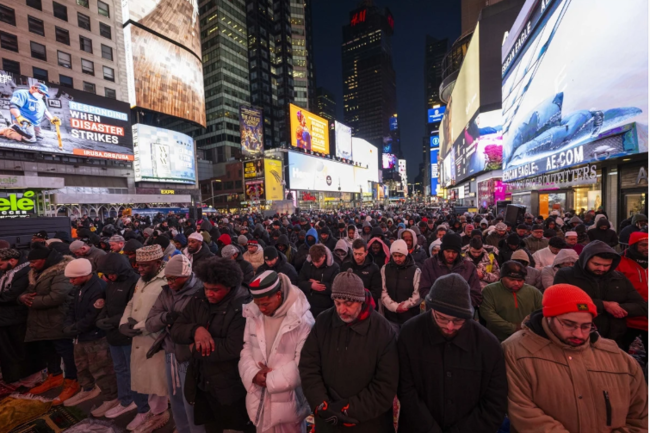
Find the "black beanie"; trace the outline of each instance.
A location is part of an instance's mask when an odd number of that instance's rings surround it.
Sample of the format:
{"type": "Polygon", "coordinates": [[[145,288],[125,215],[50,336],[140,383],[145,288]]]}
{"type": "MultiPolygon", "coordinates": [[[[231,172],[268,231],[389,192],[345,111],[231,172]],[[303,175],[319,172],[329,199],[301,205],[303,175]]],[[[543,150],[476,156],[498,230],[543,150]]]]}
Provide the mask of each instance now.
{"type": "Polygon", "coordinates": [[[442,241],[440,251],[451,250],[455,251],[460,254],[461,252],[462,242],[460,236],[454,233],[447,233],[442,237],[442,241]]]}
{"type": "Polygon", "coordinates": [[[268,246],[263,250],[264,256],[264,260],[272,260],[278,257],[278,252],[276,248],[272,246],[268,246]]]}
{"type": "Polygon", "coordinates": [[[482,231],[477,229],[473,230],[472,229],[471,236],[472,237],[477,236],[481,236],[482,238],[482,231]]]}
{"type": "Polygon", "coordinates": [[[28,255],[28,260],[32,260],[47,259],[51,251],[47,246],[36,243],[30,251],[28,255]]]}
{"type": "Polygon", "coordinates": [[[521,241],[521,238],[515,233],[511,233],[507,238],[506,243],[509,245],[519,245],[521,241]]]}
{"type": "Polygon", "coordinates": [[[472,306],[470,294],[470,288],[467,282],[458,274],[453,273],[442,276],[436,279],[425,299],[427,307],[444,314],[463,319],[472,319],[474,314],[474,310],[472,306]]]}
{"type": "Polygon", "coordinates": [[[170,239],[165,236],[161,234],[153,241],[153,244],[156,244],[161,246],[163,250],[163,251],[168,247],[170,243],[170,239]]]}

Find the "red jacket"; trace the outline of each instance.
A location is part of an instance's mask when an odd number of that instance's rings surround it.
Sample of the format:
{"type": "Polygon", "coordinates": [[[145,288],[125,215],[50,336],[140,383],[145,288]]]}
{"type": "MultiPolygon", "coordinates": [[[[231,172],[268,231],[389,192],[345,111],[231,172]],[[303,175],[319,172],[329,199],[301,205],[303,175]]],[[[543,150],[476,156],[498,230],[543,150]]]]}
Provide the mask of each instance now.
{"type": "MultiPolygon", "coordinates": [[[[619,264],[617,270],[625,275],[630,281],[636,290],[643,298],[647,303],[648,299],[648,270],[645,269],[633,260],[623,255],[619,264]]],[[[638,316],[640,317],[628,318],[627,321],[627,327],[648,331],[648,318],[645,316],[638,316]]]]}

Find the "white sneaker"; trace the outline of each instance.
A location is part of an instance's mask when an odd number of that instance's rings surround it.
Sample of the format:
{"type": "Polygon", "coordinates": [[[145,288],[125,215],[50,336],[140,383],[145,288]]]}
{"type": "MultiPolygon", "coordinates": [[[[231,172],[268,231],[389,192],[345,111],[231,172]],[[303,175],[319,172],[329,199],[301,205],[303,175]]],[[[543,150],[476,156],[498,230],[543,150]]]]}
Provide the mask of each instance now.
{"type": "Polygon", "coordinates": [[[118,417],[133,410],[137,409],[137,405],[133,401],[130,405],[126,406],[119,404],[112,408],[107,411],[104,416],[109,419],[113,419],[118,417]]]}
{"type": "Polygon", "coordinates": [[[170,418],[169,410],[165,410],[165,411],[161,413],[156,415],[152,415],[146,423],[140,425],[133,433],[150,433],[166,425],[170,418]]]}
{"type": "Polygon", "coordinates": [[[88,391],[82,390],[72,397],[64,402],[64,406],[68,407],[77,405],[85,401],[90,400],[100,395],[101,389],[95,384],[94,388],[88,391]]]}
{"type": "Polygon", "coordinates": [[[135,417],[127,426],[127,430],[132,431],[133,431],[140,426],[147,422],[153,415],[151,411],[149,411],[145,413],[138,413],[135,417]]]}
{"type": "Polygon", "coordinates": [[[119,400],[117,399],[116,399],[108,401],[104,401],[100,406],[95,409],[91,411],[92,416],[97,418],[101,417],[105,415],[107,411],[119,405],[119,400]]]}
{"type": "Polygon", "coordinates": [[[42,370],[38,372],[33,374],[20,380],[19,383],[20,385],[30,389],[35,387],[42,383],[47,377],[42,370]]]}

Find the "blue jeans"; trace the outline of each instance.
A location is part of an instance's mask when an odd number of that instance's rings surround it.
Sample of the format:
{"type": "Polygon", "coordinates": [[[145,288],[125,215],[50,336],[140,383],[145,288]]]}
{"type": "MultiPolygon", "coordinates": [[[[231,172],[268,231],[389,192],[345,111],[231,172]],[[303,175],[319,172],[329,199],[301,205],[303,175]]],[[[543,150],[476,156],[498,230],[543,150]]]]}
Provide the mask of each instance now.
{"type": "Polygon", "coordinates": [[[166,371],[168,390],[172,413],[176,428],[179,433],[205,433],[205,426],[196,426],[194,423],[194,406],[189,404],[185,398],[183,393],[188,364],[188,362],[180,363],[177,362],[173,353],[166,353],[166,371]]]}
{"type": "Polygon", "coordinates": [[[118,346],[109,345],[110,352],[117,381],[118,393],[118,398],[122,406],[129,406],[133,401],[137,406],[137,413],[145,413],[149,411],[148,399],[147,395],[140,394],[131,390],[130,365],[130,360],[132,345],[118,346]]]}

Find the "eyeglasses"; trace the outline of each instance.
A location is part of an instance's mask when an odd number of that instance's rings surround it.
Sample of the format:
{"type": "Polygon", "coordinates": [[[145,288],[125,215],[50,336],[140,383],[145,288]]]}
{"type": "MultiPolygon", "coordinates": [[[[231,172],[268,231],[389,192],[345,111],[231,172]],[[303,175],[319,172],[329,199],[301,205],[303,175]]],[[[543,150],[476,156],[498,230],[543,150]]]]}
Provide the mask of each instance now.
{"type": "Polygon", "coordinates": [[[564,320],[558,319],[557,318],[557,322],[559,323],[566,329],[573,332],[579,329],[580,329],[581,332],[586,333],[590,333],[597,330],[596,326],[592,323],[585,324],[579,325],[574,323],[570,324],[567,324],[564,320]]]}
{"type": "Polygon", "coordinates": [[[437,312],[435,310],[434,313],[434,317],[439,324],[445,326],[449,324],[451,322],[455,326],[460,326],[464,324],[465,323],[465,319],[455,318],[453,319],[449,319],[439,316],[437,312]]]}
{"type": "Polygon", "coordinates": [[[167,276],[166,279],[169,283],[173,283],[172,284],[176,282],[179,277],[177,277],[167,276]]]}

